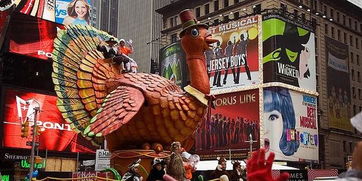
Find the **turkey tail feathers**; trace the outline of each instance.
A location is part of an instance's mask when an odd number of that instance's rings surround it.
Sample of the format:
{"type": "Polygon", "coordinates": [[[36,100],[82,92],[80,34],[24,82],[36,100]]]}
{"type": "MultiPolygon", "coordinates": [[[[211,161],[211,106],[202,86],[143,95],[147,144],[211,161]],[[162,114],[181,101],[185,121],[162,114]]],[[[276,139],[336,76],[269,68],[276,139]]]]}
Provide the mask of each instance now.
{"type": "Polygon", "coordinates": [[[102,41],[111,38],[115,38],[105,32],[96,29],[90,26],[76,25],[70,25],[64,30],[59,31],[54,42],[52,79],[55,86],[55,91],[58,97],[57,105],[64,119],[77,131],[83,133],[85,129],[90,125],[90,121],[97,111],[106,95],[105,83],[107,79],[112,78],[117,74],[107,62],[104,58],[102,53],[97,51],[97,47],[102,41]]]}

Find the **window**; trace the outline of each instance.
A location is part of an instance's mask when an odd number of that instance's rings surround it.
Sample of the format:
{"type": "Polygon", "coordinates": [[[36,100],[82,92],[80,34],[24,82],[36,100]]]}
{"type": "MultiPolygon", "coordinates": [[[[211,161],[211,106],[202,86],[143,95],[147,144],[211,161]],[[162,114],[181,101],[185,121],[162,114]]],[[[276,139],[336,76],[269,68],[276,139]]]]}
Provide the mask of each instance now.
{"type": "Polygon", "coordinates": [[[353,98],[357,98],[356,97],[355,87],[352,87],[352,94],[353,98]]]}
{"type": "Polygon", "coordinates": [[[346,141],[343,141],[343,152],[346,152],[346,141]]]}
{"type": "Polygon", "coordinates": [[[356,20],[355,23],[355,31],[358,31],[358,24],[356,20]]]}
{"type": "Polygon", "coordinates": [[[224,7],[228,7],[229,5],[229,0],[224,0],[224,7]]]}
{"type": "Polygon", "coordinates": [[[357,49],[359,49],[359,42],[357,36],[355,39],[355,44],[357,49]]]}
{"type": "Polygon", "coordinates": [[[175,18],[171,17],[170,20],[170,27],[176,26],[174,24],[174,20],[173,19],[175,18]]]}
{"type": "Polygon", "coordinates": [[[353,105],[353,115],[356,115],[357,111],[357,106],[355,105],[353,105]]]}
{"type": "Polygon", "coordinates": [[[200,17],[200,7],[197,7],[195,11],[196,11],[196,17],[200,17]]]}
{"type": "Polygon", "coordinates": [[[353,149],[353,143],[351,142],[349,142],[349,152],[352,153],[353,149]]]}
{"type": "Polygon", "coordinates": [[[238,19],[240,15],[239,12],[235,12],[234,15],[234,19],[238,19]]]}
{"type": "Polygon", "coordinates": [[[353,52],[350,52],[350,58],[352,65],[354,62],[354,56],[353,52]]]}
{"type": "Polygon", "coordinates": [[[349,25],[348,25],[351,29],[352,27],[352,21],[350,17],[348,20],[349,21],[349,25]]]}
{"type": "Polygon", "coordinates": [[[353,38],[351,34],[349,38],[351,39],[349,39],[350,41],[350,46],[354,47],[353,46],[353,38]]]}
{"type": "Polygon", "coordinates": [[[328,34],[328,24],[325,24],[325,34],[329,35],[328,34]]]}
{"type": "Polygon", "coordinates": [[[205,12],[205,15],[209,14],[209,7],[210,9],[209,4],[205,4],[205,10],[204,8],[205,12]]]}
{"type": "Polygon", "coordinates": [[[360,58],[358,54],[357,53],[356,58],[357,65],[360,65],[360,58]]]}
{"type": "Polygon", "coordinates": [[[214,11],[218,11],[219,9],[219,1],[217,0],[215,1],[214,2],[214,11]]]}
{"type": "Polygon", "coordinates": [[[302,20],[303,21],[305,21],[305,14],[303,13],[301,14],[302,20]]]}
{"type": "Polygon", "coordinates": [[[294,10],[294,16],[293,14],[295,20],[296,19],[298,18],[298,10],[294,10]]]}
{"type": "Polygon", "coordinates": [[[343,24],[344,26],[346,22],[346,18],[345,15],[341,16],[343,17],[343,24]]]}
{"type": "Polygon", "coordinates": [[[358,89],[358,93],[359,99],[362,99],[361,90],[362,89],[358,89]]]}
{"type": "Polygon", "coordinates": [[[257,14],[261,12],[261,4],[256,4],[258,5],[254,5],[253,7],[253,11],[256,15],[257,14]]]}
{"type": "Polygon", "coordinates": [[[331,7],[330,12],[330,16],[333,20],[334,18],[334,11],[331,7]]]}
{"type": "Polygon", "coordinates": [[[177,34],[175,33],[176,34],[172,34],[171,37],[171,42],[173,43],[177,41],[177,34]]]}
{"type": "Polygon", "coordinates": [[[324,13],[323,11],[324,15],[327,15],[327,6],[325,4],[323,7],[323,8],[324,13]]]}
{"type": "Polygon", "coordinates": [[[337,14],[337,21],[339,24],[340,19],[340,15],[338,11],[336,14],[337,14]]]}
{"type": "Polygon", "coordinates": [[[354,82],[355,78],[354,69],[352,69],[351,72],[352,79],[354,82]]]}
{"type": "Polygon", "coordinates": [[[347,35],[344,31],[344,43],[347,44],[347,35]]]}
{"type": "Polygon", "coordinates": [[[340,40],[340,33],[341,33],[339,29],[337,31],[337,39],[340,40]]]}
{"type": "Polygon", "coordinates": [[[280,6],[283,12],[286,12],[287,10],[287,5],[282,3],[280,3],[280,6]]]}
{"type": "Polygon", "coordinates": [[[334,27],[331,27],[331,32],[332,38],[335,38],[334,33],[334,27]]]}
{"type": "Polygon", "coordinates": [[[361,80],[360,76],[360,72],[358,70],[357,73],[357,81],[360,82],[361,80]]]}

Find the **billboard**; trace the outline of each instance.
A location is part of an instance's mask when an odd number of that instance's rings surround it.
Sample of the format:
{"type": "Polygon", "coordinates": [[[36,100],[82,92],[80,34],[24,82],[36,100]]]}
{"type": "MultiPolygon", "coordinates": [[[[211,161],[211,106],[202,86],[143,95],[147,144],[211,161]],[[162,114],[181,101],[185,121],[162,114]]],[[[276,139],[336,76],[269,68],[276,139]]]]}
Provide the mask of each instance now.
{"type": "Polygon", "coordinates": [[[37,58],[46,60],[51,58],[53,49],[54,48],[53,44],[56,37],[58,28],[63,28],[63,26],[55,23],[30,16],[18,13],[13,13],[12,17],[10,21],[9,29],[8,33],[10,38],[9,47],[9,52],[20,54],[37,58]]]}
{"type": "Polygon", "coordinates": [[[17,8],[20,12],[21,13],[35,17],[54,22],[55,20],[55,1],[57,0],[31,0],[23,1],[19,3],[19,0],[16,3],[18,7],[17,8]]]}
{"type": "MultiPolygon", "coordinates": [[[[71,129],[71,126],[63,118],[56,105],[57,96],[48,95],[35,92],[7,88],[3,90],[4,94],[4,104],[3,111],[4,115],[3,138],[3,147],[16,148],[22,148],[29,149],[32,147],[27,146],[27,142],[31,140],[31,128],[28,136],[24,138],[21,137],[21,122],[28,116],[34,115],[34,112],[31,101],[36,100],[40,105],[40,112],[36,121],[37,125],[45,129],[37,139],[39,142],[39,149],[44,150],[78,152],[84,152],[95,153],[95,148],[91,143],[71,129]]],[[[35,121],[33,117],[31,117],[29,126],[32,127],[35,121]]]]}
{"type": "Polygon", "coordinates": [[[315,37],[314,33],[307,29],[296,25],[288,20],[274,15],[270,17],[266,16],[263,17],[263,70],[264,78],[263,76],[264,83],[273,82],[280,82],[301,88],[307,90],[316,92],[316,80],[315,45],[315,37]]]}
{"type": "Polygon", "coordinates": [[[186,56],[181,46],[180,42],[175,42],[165,47],[160,50],[160,75],[170,80],[174,81],[177,85],[182,86],[186,86],[187,82],[187,73],[186,60],[186,56]]]}
{"type": "Polygon", "coordinates": [[[328,114],[329,126],[332,128],[340,129],[348,131],[353,131],[353,128],[350,122],[350,110],[349,108],[351,100],[350,89],[350,83],[348,61],[348,46],[338,41],[332,39],[328,37],[325,37],[326,50],[327,74],[328,103],[328,114]]]}
{"type": "Polygon", "coordinates": [[[317,97],[292,91],[285,88],[277,87],[267,87],[269,88],[264,88],[263,95],[264,108],[262,126],[261,124],[261,135],[262,145],[266,148],[267,152],[271,151],[275,153],[275,159],[278,160],[292,161],[313,160],[318,160],[319,151],[318,150],[319,145],[318,138],[317,106],[317,97]]]}
{"type": "Polygon", "coordinates": [[[216,108],[211,110],[211,119],[206,119],[205,123],[197,130],[195,138],[195,152],[204,158],[212,158],[214,159],[218,156],[224,156],[228,157],[229,149],[231,150],[234,157],[241,158],[246,156],[251,145],[246,141],[249,141],[249,135],[252,134],[253,140],[257,140],[253,145],[254,150],[259,148],[259,97],[259,89],[255,90],[251,90],[239,92],[217,95],[214,101],[216,108]]]}
{"type": "Polygon", "coordinates": [[[8,25],[10,18],[10,16],[14,8],[12,7],[14,7],[11,3],[6,6],[2,7],[1,5],[0,8],[0,50],[1,48],[5,38],[5,33],[6,35],[8,25]]]}
{"type": "Polygon", "coordinates": [[[254,85],[260,83],[259,78],[260,75],[259,70],[259,56],[260,30],[261,16],[251,16],[249,17],[216,26],[208,28],[212,34],[213,38],[217,39],[220,41],[214,44],[211,50],[206,51],[205,54],[207,61],[207,68],[210,79],[211,93],[213,94],[217,94],[229,92],[234,92],[240,90],[244,87],[254,85]]]}
{"type": "Polygon", "coordinates": [[[90,20],[90,15],[91,5],[90,0],[56,0],[55,17],[55,22],[66,25],[75,24],[88,25],[90,20]]]}

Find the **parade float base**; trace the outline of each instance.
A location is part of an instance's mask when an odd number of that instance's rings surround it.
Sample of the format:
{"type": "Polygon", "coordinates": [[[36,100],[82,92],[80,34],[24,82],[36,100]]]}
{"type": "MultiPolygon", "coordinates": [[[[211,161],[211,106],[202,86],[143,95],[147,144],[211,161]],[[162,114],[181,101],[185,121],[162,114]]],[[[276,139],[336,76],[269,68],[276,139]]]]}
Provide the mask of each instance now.
{"type": "Polygon", "coordinates": [[[153,150],[118,150],[112,152],[110,166],[115,169],[122,175],[128,170],[128,166],[135,161],[140,158],[141,162],[139,167],[139,171],[142,176],[143,176],[144,180],[146,179],[152,167],[152,161],[156,158],[166,158],[170,156],[171,152],[167,151],[162,151],[164,152],[157,153],[153,150]]]}

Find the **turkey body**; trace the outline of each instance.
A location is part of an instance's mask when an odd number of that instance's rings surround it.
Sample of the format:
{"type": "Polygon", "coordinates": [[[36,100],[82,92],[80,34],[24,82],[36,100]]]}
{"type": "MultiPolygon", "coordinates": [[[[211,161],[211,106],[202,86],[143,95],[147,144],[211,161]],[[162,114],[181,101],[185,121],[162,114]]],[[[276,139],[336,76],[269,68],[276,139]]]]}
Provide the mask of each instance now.
{"type": "Polygon", "coordinates": [[[159,143],[163,145],[169,145],[174,141],[178,141],[182,142],[191,137],[201,122],[206,111],[206,106],[201,103],[197,99],[185,92],[179,87],[171,81],[164,78],[158,75],[141,73],[127,73],[118,76],[108,81],[108,89],[111,91],[120,85],[125,86],[130,86],[136,88],[141,91],[145,99],[143,104],[135,116],[128,122],[116,130],[106,136],[108,147],[110,151],[122,149],[130,149],[141,145],[145,143],[159,143]]]}

